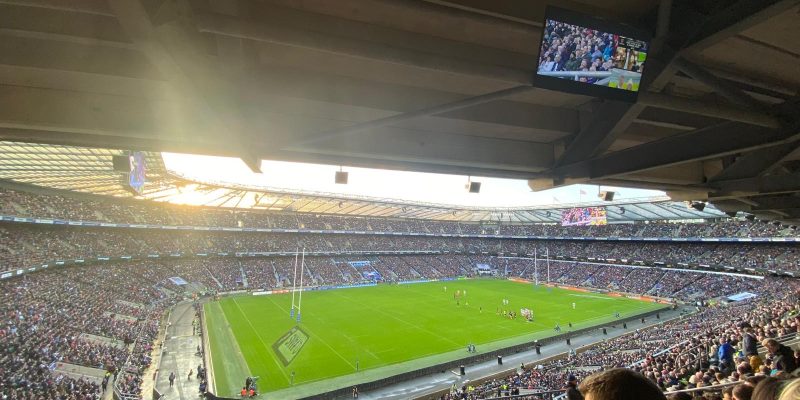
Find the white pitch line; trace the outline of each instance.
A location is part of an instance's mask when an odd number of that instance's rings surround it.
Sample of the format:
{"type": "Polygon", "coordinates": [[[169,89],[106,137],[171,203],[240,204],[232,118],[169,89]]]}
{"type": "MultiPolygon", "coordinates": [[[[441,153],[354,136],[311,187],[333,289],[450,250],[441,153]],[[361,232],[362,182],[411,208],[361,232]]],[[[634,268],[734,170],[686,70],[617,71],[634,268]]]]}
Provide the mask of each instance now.
{"type": "MultiPolygon", "coordinates": [[[[235,297],[233,297],[233,301],[248,323],[259,339],[262,345],[267,349],[269,354],[270,345],[268,346],[252,323],[241,308],[237,302],[235,297]]],[[[283,367],[279,364],[275,357],[268,357],[272,359],[285,378],[287,382],[291,382],[283,367]]]]}
{"type": "MultiPolygon", "coordinates": [[[[311,336],[316,338],[344,361],[354,369],[355,369],[355,365],[351,363],[337,351],[320,337],[312,332],[311,330],[306,327],[304,330],[306,332],[311,336]]],[[[277,307],[280,309],[280,306],[272,300],[269,296],[265,296],[277,307]]]]}
{"type": "MultiPolygon", "coordinates": [[[[356,342],[352,337],[343,334],[342,336],[343,336],[356,347],[361,347],[358,342],[356,342]]],[[[363,350],[368,354],[374,358],[379,361],[383,361],[382,360],[366,347],[363,347],[363,350]]],[[[361,336],[356,336],[359,337],[366,337],[363,335],[361,336]]]]}

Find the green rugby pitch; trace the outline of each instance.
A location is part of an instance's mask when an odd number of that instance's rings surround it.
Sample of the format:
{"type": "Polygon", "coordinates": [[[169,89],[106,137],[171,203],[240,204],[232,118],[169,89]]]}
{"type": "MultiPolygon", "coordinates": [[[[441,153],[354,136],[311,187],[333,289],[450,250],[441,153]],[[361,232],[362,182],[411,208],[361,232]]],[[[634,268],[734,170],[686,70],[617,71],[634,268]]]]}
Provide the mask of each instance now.
{"type": "Polygon", "coordinates": [[[237,395],[247,374],[260,376],[259,387],[262,392],[279,391],[289,397],[312,394],[336,387],[345,387],[361,380],[371,380],[467,356],[466,345],[473,342],[480,353],[554,335],[554,326],[559,323],[565,332],[569,322],[576,330],[614,320],[614,313],[619,312],[622,317],[662,308],[663,305],[629,299],[494,279],[475,279],[396,285],[383,285],[355,288],[304,292],[302,298],[301,337],[309,338],[286,366],[273,344],[298,324],[289,317],[292,294],[232,296],[205,305],[216,391],[219,396],[237,395]],[[527,322],[521,316],[512,321],[497,314],[497,309],[519,311],[522,307],[534,310],[535,322],[527,322]],[[457,304],[452,295],[456,289],[466,293],[457,304]],[[501,299],[509,299],[509,306],[503,306],[501,299]]]}

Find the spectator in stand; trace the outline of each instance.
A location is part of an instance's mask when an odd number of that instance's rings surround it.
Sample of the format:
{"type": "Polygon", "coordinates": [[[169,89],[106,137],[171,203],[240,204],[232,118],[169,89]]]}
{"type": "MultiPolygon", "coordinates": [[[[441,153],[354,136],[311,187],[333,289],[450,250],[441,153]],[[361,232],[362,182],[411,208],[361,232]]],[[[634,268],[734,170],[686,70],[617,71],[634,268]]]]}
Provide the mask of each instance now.
{"type": "Polygon", "coordinates": [[[728,337],[723,337],[719,340],[720,344],[718,350],[718,358],[721,370],[725,373],[730,372],[734,365],[733,354],[734,356],[734,349],[729,342],[728,337]]]}
{"type": "Polygon", "coordinates": [[[567,388],[565,392],[567,400],[584,400],[584,398],[580,391],[577,388],[577,383],[576,379],[570,379],[567,383],[567,388]]]}
{"type": "MultiPolygon", "coordinates": [[[[681,223],[650,221],[634,224],[614,224],[599,226],[564,227],[555,225],[530,224],[518,225],[471,223],[420,220],[331,216],[296,213],[292,214],[257,211],[245,211],[176,205],[142,201],[131,201],[108,198],[108,199],[35,194],[0,188],[0,213],[11,216],[66,219],[80,221],[87,221],[228,227],[312,229],[335,230],[382,231],[423,233],[490,234],[543,236],[560,237],[580,236],[627,237],[768,237],[797,236],[797,232],[786,227],[760,221],[751,221],[731,219],[685,224],[681,223]]],[[[565,50],[561,55],[561,60],[570,59],[562,65],[567,68],[573,58],[573,53],[567,56],[565,50]]],[[[575,62],[582,63],[586,61],[581,57],[575,62]]]]}
{"type": "MultiPolygon", "coordinates": [[[[168,279],[180,276],[199,288],[214,291],[284,287],[292,282],[293,260],[287,257],[213,257],[188,259],[160,259],[52,269],[0,281],[0,395],[19,400],[59,398],[90,400],[100,396],[97,382],[72,379],[49,370],[48,366],[69,363],[119,372],[118,386],[127,394],[139,395],[162,313],[184,295],[185,288],[168,279]],[[139,337],[133,349],[90,341],[83,333],[104,336],[127,344],[139,337]],[[128,357],[132,363],[121,368],[128,357]]],[[[696,262],[743,267],[778,266],[800,270],[800,253],[793,245],[596,242],[376,235],[242,232],[191,232],[155,229],[115,229],[0,223],[0,264],[16,269],[61,260],[182,253],[293,252],[299,247],[332,254],[320,257],[307,257],[305,274],[310,286],[361,282],[365,278],[349,261],[370,261],[369,270],[395,281],[470,275],[477,264],[490,264],[509,276],[546,279],[541,259],[537,269],[530,260],[502,260],[480,252],[543,256],[591,257],[599,261],[696,262]],[[451,251],[447,254],[392,257],[334,255],[339,250],[451,251]]],[[[743,379],[759,367],[747,363],[720,369],[708,364],[708,349],[715,344],[743,345],[745,354],[752,355],[755,340],[773,340],[799,331],[797,285],[793,280],[768,277],[762,280],[659,268],[638,268],[551,260],[551,281],[639,294],[655,294],[689,301],[719,297],[749,291],[760,297],[726,306],[701,308],[698,314],[594,345],[570,360],[555,360],[539,369],[530,369],[480,386],[475,392],[492,392],[499,386],[559,391],[570,374],[580,379],[595,371],[610,367],[629,367],[663,389],[687,382],[693,387],[743,379]],[[751,328],[736,328],[743,321],[751,328]]],[[[230,226],[244,222],[244,226],[277,227],[317,226],[321,229],[481,234],[507,233],[553,236],[628,236],[747,235],[776,236],[782,233],[774,224],[722,222],[689,225],[665,223],[614,225],[576,229],[551,225],[507,225],[340,217],[225,211],[139,202],[93,201],[53,195],[50,203],[28,194],[0,190],[2,212],[7,215],[164,224],[230,226]]],[[[777,370],[791,372],[793,358],[779,345],[769,365],[777,370]]]]}
{"type": "Polygon", "coordinates": [[[753,330],[751,324],[745,321],[739,325],[742,333],[742,352],[745,356],[752,371],[757,371],[762,364],[762,362],[757,349],[758,341],[757,337],[753,334],[753,330]]]}
{"type": "Polygon", "coordinates": [[[790,348],[780,343],[776,340],[772,338],[762,340],[762,345],[768,350],[772,360],[772,367],[773,373],[778,373],[782,372],[787,373],[791,373],[798,368],[794,353],[790,348]]]}

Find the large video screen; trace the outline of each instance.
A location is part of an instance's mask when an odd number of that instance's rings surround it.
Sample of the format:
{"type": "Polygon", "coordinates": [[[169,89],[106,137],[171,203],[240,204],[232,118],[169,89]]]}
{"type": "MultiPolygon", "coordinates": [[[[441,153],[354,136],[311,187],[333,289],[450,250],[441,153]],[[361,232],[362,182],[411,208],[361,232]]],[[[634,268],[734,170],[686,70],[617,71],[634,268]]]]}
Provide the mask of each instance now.
{"type": "Polygon", "coordinates": [[[578,226],[601,225],[606,225],[607,223],[606,209],[603,207],[585,207],[581,208],[574,208],[562,211],[562,226],[578,226]]]}
{"type": "Polygon", "coordinates": [[[132,189],[138,193],[141,193],[144,187],[146,180],[146,169],[145,154],[142,152],[134,152],[129,157],[130,168],[129,177],[129,184],[132,189]]]}
{"type": "Polygon", "coordinates": [[[535,82],[536,86],[622,100],[635,101],[645,67],[649,45],[646,35],[632,30],[628,27],[565,10],[550,7],[547,11],[540,48],[535,82]]]}

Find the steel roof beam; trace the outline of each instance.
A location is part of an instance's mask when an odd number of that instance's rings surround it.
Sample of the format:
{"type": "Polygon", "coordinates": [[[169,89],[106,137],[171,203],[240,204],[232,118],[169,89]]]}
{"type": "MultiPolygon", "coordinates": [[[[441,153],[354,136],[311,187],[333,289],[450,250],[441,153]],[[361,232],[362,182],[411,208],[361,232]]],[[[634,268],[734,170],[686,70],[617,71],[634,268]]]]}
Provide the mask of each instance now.
{"type": "Polygon", "coordinates": [[[554,158],[553,145],[540,143],[441,133],[432,136],[426,132],[387,128],[376,133],[361,133],[351,137],[333,138],[317,144],[288,149],[294,154],[311,162],[318,158],[336,160],[343,164],[343,160],[371,158],[386,166],[399,162],[407,167],[410,163],[419,169],[443,173],[449,170],[455,173],[478,175],[480,170],[490,171],[493,175],[527,177],[549,166],[554,158]],[[499,160],[495,159],[496,154],[503,154],[503,158],[499,160]]]}
{"type": "Polygon", "coordinates": [[[757,205],[750,207],[750,211],[760,211],[779,210],[796,209],[800,208],[800,198],[796,195],[781,195],[783,196],[765,197],[753,197],[749,199],[757,203],[757,205]]]}
{"type": "Polygon", "coordinates": [[[786,3],[775,7],[764,7],[770,5],[760,0],[743,0],[723,13],[716,14],[699,24],[691,23],[690,14],[685,10],[675,10],[683,13],[673,12],[670,2],[663,2],[659,12],[659,31],[664,33],[665,14],[672,14],[670,24],[673,29],[669,36],[657,38],[654,54],[649,55],[648,60],[649,73],[644,75],[649,81],[642,85],[647,89],[638,94],[639,101],[624,113],[596,149],[595,154],[605,151],[621,133],[625,131],[644,109],[644,106],[651,106],[763,125],[775,128],[780,126],[779,121],[759,113],[717,106],[711,106],[706,102],[697,101],[656,93],[664,88],[675,71],[672,61],[675,57],[692,49],[698,49],[703,39],[707,39],[704,43],[710,43],[710,39],[719,40],[720,36],[716,30],[705,30],[695,34],[688,31],[688,27],[701,26],[715,26],[717,30],[729,30],[737,33],[756,21],[761,21],[788,8],[786,3]],[[691,36],[691,46],[685,47],[691,36]]]}
{"type": "Polygon", "coordinates": [[[553,175],[565,177],[599,179],[618,176],[651,169],[712,158],[744,151],[756,149],[797,139],[798,133],[788,129],[778,130],[748,125],[736,122],[725,122],[710,127],[684,133],[612,153],[605,156],[554,169],[553,175]]]}
{"type": "Polygon", "coordinates": [[[200,32],[289,46],[365,59],[376,60],[392,64],[399,64],[417,68],[479,77],[511,84],[528,84],[532,76],[528,71],[501,66],[466,62],[460,60],[398,47],[392,47],[364,40],[356,40],[308,30],[303,30],[277,24],[261,24],[217,14],[200,13],[195,16],[197,27],[200,32]]]}
{"type": "Polygon", "coordinates": [[[772,128],[778,128],[782,125],[779,119],[765,113],[716,103],[703,100],[677,97],[660,93],[646,92],[640,92],[638,98],[638,104],[688,113],[746,123],[772,128]]]}
{"type": "Polygon", "coordinates": [[[699,52],[754,26],[764,22],[790,9],[798,4],[797,0],[740,0],[717,11],[714,16],[699,26],[698,32],[692,37],[686,51],[699,52]]]}
{"type": "Polygon", "coordinates": [[[582,126],[580,131],[574,139],[568,144],[566,149],[555,165],[570,164],[582,160],[597,154],[599,151],[606,150],[601,145],[613,129],[632,107],[630,103],[617,102],[611,101],[606,101],[600,104],[592,104],[590,112],[591,116],[590,120],[582,126]]]}
{"type": "Polygon", "coordinates": [[[717,191],[709,198],[741,197],[745,193],[759,194],[782,193],[800,191],[800,173],[791,173],[793,174],[771,175],[767,175],[758,177],[734,180],[720,181],[709,183],[710,186],[717,191]],[[742,193],[737,196],[736,193],[742,193]]]}
{"type": "Polygon", "coordinates": [[[93,0],[72,0],[68,1],[56,0],[0,0],[0,4],[18,5],[22,6],[39,8],[51,10],[67,11],[72,12],[114,17],[117,17],[109,7],[105,1],[93,0]]]}
{"type": "Polygon", "coordinates": [[[758,101],[743,91],[731,85],[724,80],[716,76],[700,66],[690,61],[683,57],[678,57],[672,62],[677,68],[694,79],[706,85],[733,103],[745,109],[757,110],[761,112],[766,112],[767,105],[758,101]]]}
{"type": "Polygon", "coordinates": [[[457,110],[505,98],[532,90],[533,86],[525,85],[501,90],[451,102],[419,110],[411,111],[383,118],[376,119],[338,129],[328,131],[313,135],[313,137],[288,144],[288,148],[316,143],[330,139],[339,138],[361,132],[367,132],[379,128],[420,117],[439,114],[457,110]]]}
{"type": "Polygon", "coordinates": [[[758,176],[772,171],[791,154],[800,148],[800,141],[791,142],[763,148],[745,154],[737,158],[733,163],[711,178],[710,181],[743,179],[758,176]]]}

